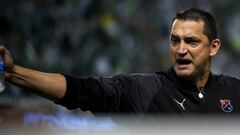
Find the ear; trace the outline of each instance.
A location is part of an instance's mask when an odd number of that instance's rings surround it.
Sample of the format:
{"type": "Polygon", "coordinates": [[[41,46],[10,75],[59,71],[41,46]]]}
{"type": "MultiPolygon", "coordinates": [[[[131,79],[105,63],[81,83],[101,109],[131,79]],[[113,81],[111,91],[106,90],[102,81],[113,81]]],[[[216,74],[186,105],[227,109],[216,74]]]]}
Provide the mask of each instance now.
{"type": "Polygon", "coordinates": [[[210,56],[212,56],[216,55],[221,45],[221,43],[219,39],[215,39],[211,42],[210,47],[210,56]]]}

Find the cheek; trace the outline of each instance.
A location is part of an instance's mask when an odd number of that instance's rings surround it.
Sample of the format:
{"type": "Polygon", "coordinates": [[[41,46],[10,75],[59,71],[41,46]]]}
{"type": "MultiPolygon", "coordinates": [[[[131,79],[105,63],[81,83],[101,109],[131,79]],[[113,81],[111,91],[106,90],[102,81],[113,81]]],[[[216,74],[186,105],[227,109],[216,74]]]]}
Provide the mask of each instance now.
{"type": "Polygon", "coordinates": [[[175,56],[176,54],[176,49],[172,47],[170,47],[170,54],[171,56],[175,56]]]}
{"type": "Polygon", "coordinates": [[[210,60],[209,51],[196,51],[194,55],[194,59],[196,64],[203,64],[207,62],[208,62],[209,58],[210,60]]]}

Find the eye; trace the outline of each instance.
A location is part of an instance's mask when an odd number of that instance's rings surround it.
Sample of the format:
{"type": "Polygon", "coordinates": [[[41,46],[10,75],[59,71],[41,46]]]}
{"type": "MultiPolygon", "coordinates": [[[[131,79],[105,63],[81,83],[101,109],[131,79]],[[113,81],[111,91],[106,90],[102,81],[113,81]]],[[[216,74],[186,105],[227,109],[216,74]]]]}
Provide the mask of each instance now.
{"type": "Polygon", "coordinates": [[[200,40],[192,38],[187,38],[185,39],[185,43],[186,43],[192,46],[197,46],[200,42],[200,40]]]}
{"type": "Polygon", "coordinates": [[[173,35],[172,34],[170,38],[170,42],[173,46],[174,45],[180,42],[180,39],[177,37],[173,35]]]}

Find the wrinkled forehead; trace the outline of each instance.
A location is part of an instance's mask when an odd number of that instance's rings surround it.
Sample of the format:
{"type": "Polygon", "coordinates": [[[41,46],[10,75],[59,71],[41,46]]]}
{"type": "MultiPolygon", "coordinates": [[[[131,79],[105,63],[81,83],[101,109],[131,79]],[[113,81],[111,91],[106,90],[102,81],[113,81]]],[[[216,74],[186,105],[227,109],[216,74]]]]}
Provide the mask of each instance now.
{"type": "Polygon", "coordinates": [[[204,22],[201,20],[197,21],[193,20],[180,20],[176,19],[173,23],[171,29],[171,34],[175,35],[184,36],[191,36],[204,35],[204,22]]]}

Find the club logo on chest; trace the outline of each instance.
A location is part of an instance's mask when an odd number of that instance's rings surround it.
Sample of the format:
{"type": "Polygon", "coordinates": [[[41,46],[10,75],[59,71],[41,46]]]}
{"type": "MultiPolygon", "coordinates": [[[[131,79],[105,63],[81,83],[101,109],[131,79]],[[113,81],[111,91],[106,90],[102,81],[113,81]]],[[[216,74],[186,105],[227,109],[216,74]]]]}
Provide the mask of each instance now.
{"type": "Polygon", "coordinates": [[[220,100],[222,110],[225,112],[229,112],[227,113],[232,112],[233,108],[232,104],[231,106],[231,101],[227,99],[223,99],[225,100],[220,100]]]}

